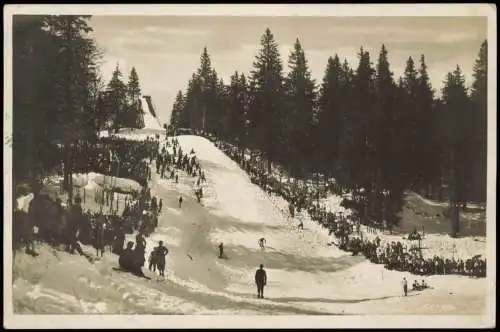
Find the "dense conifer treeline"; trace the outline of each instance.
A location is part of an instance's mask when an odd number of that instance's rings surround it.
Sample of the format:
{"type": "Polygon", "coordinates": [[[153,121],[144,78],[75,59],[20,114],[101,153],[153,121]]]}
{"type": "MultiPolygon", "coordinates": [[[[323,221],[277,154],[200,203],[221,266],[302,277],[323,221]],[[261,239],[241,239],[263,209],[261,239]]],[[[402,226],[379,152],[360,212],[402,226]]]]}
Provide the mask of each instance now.
{"type": "Polygon", "coordinates": [[[122,80],[122,73],[117,65],[110,82],[105,86],[101,78],[99,69],[101,53],[95,42],[90,36],[92,29],[89,23],[90,16],[56,16],[15,15],[13,19],[13,167],[14,181],[25,180],[35,181],[64,162],[65,186],[69,183],[72,166],[71,146],[95,142],[98,131],[107,127],[110,122],[114,128],[127,127],[139,128],[143,126],[139,77],[134,67],[131,71],[126,85],[122,80]],[[61,150],[65,156],[61,159],[61,150]]]}
{"type": "Polygon", "coordinates": [[[185,91],[179,91],[172,110],[171,126],[175,128],[189,128],[211,134],[244,148],[260,151],[270,169],[272,163],[282,165],[291,176],[302,178],[318,173],[335,178],[338,183],[357,192],[362,199],[362,214],[365,220],[378,224],[385,219],[393,224],[397,222],[396,214],[401,208],[404,190],[412,189],[432,198],[450,200],[452,216],[459,206],[468,201],[481,202],[486,201],[486,121],[487,41],[482,44],[474,68],[474,81],[471,90],[465,86],[464,77],[458,65],[445,79],[441,97],[437,98],[431,85],[424,55],[417,62],[409,57],[402,77],[394,78],[389,61],[390,51],[383,45],[376,56],[361,48],[358,54],[358,68],[352,68],[336,54],[329,58],[322,82],[318,84],[311,77],[305,50],[297,38],[288,60],[288,72],[285,77],[277,42],[268,28],[261,38],[260,49],[253,62],[253,69],[248,76],[236,71],[227,86],[221,81],[211,63],[207,48],[203,50],[200,67],[192,76],[185,91]]]}

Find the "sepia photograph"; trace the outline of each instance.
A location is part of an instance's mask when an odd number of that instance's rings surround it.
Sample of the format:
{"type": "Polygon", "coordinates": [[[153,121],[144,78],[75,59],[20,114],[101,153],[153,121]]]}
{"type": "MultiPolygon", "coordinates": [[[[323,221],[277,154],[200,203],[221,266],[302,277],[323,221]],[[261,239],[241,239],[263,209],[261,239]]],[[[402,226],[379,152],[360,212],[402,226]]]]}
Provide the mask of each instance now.
{"type": "Polygon", "coordinates": [[[6,328],[272,327],[304,328],[327,327],[495,327],[496,299],[496,6],[487,4],[397,5],[9,5],[4,7],[4,323],[6,328]]]}

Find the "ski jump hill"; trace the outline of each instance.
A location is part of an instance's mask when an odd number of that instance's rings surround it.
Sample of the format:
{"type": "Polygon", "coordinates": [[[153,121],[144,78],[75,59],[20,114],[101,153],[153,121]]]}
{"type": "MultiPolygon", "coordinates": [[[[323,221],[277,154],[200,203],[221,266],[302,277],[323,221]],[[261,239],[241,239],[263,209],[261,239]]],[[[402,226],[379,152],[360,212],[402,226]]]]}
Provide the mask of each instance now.
{"type": "MultiPolygon", "coordinates": [[[[194,149],[207,178],[202,205],[197,202],[193,192],[196,179],[179,170],[179,184],[169,179],[162,179],[153,171],[150,185],[152,194],[163,199],[163,208],[156,231],[147,239],[146,258],[158,241],[163,240],[168,248],[166,279],[147,280],[113,270],[119,258],[108,251],[101,260],[90,263],[83,257],[57,252],[43,244],[39,246],[40,256],[34,258],[22,252],[17,253],[14,259],[13,300],[14,312],[32,314],[50,313],[160,314],[259,315],[426,314],[481,314],[486,307],[487,278],[475,279],[454,275],[425,277],[431,288],[421,292],[411,292],[408,297],[401,297],[401,281],[404,276],[411,282],[418,277],[408,273],[386,270],[383,266],[370,263],[363,256],[354,256],[328,244],[332,239],[310,219],[304,218],[304,231],[297,230],[298,219],[292,220],[286,215],[286,201],[273,200],[257,186],[251,183],[249,176],[233,161],[207,139],[195,136],[177,136],[183,151],[194,149]],[[257,299],[253,273],[262,263],[269,276],[263,299],[257,299]],[[226,259],[217,259],[217,244],[224,242],[226,259]],[[257,243],[260,237],[266,237],[266,249],[261,249],[257,243]],[[178,208],[177,201],[180,194],[185,198],[182,208],[178,208]]],[[[141,134],[127,133],[122,136],[137,140],[141,134]]],[[[85,252],[94,254],[94,248],[84,247],[85,252]]],[[[160,142],[165,142],[163,132],[160,142]]]]}
{"type": "MultiPolygon", "coordinates": [[[[153,137],[157,134],[165,135],[165,130],[160,123],[154,106],[152,100],[151,96],[147,95],[143,95],[141,98],[141,105],[143,111],[141,115],[143,119],[144,124],[144,128],[120,128],[117,133],[113,133],[113,135],[119,137],[134,140],[143,140],[147,137],[153,137]]],[[[109,132],[106,130],[104,130],[99,133],[99,137],[105,137],[109,136],[109,132]]]]}
{"type": "Polygon", "coordinates": [[[151,96],[145,95],[141,97],[142,108],[144,112],[143,114],[144,126],[143,130],[157,130],[162,131],[165,129],[161,125],[156,113],[155,108],[152,101],[151,96]]]}

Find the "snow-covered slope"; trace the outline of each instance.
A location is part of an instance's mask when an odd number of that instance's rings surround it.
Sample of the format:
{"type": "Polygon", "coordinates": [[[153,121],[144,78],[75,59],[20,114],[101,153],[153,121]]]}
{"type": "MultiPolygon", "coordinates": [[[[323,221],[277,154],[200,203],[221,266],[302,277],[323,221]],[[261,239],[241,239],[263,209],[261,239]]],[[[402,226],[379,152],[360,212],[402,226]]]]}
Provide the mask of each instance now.
{"type": "MultiPolygon", "coordinates": [[[[22,253],[16,254],[14,266],[14,309],[20,313],[79,313],[92,312],[115,313],[160,313],[258,315],[335,314],[480,314],[484,311],[488,284],[486,279],[474,279],[458,276],[433,276],[425,279],[434,288],[421,292],[411,292],[408,297],[401,297],[401,280],[404,275],[411,282],[416,278],[410,274],[385,270],[382,266],[369,263],[361,256],[353,256],[327,244],[330,240],[326,233],[305,217],[303,233],[296,229],[297,220],[290,220],[283,212],[287,206],[276,198],[272,200],[256,186],[251,183],[249,177],[231,160],[206,139],[194,136],[179,136],[179,140],[184,152],[194,149],[207,178],[207,188],[204,192],[203,206],[197,203],[193,193],[195,179],[179,171],[179,184],[160,178],[153,171],[152,194],[163,198],[163,210],[156,233],[148,239],[147,251],[163,239],[170,251],[167,257],[167,281],[156,279],[148,281],[113,271],[112,267],[117,265],[117,257],[109,253],[101,260],[91,264],[82,258],[44,248],[40,257],[33,258],[22,253]],[[268,274],[268,282],[265,292],[266,299],[257,299],[253,278],[258,264],[264,264],[268,274]],[[217,259],[217,244],[224,241],[226,259],[217,259]],[[266,249],[259,248],[257,240],[264,236],[267,241],[266,249]],[[177,207],[178,194],[185,196],[182,210],[177,207]]],[[[85,249],[93,255],[92,248],[85,249]]]]}
{"type": "Polygon", "coordinates": [[[149,105],[145,96],[144,96],[142,97],[141,98],[142,108],[144,111],[144,115],[143,115],[145,127],[144,128],[146,129],[163,130],[163,129],[158,119],[153,115],[149,105]]]}

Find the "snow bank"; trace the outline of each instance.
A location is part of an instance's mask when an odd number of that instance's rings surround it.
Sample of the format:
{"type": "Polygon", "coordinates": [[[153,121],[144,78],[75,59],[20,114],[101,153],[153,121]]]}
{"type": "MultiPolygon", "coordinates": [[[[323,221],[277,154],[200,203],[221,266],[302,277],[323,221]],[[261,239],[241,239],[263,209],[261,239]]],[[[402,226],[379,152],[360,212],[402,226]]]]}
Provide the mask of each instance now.
{"type": "MultiPolygon", "coordinates": [[[[156,134],[164,137],[165,133],[165,129],[157,129],[145,128],[141,129],[129,128],[122,128],[116,133],[112,133],[112,136],[122,139],[133,141],[143,141],[149,138],[149,139],[154,138],[156,134]]],[[[108,131],[102,131],[99,133],[99,137],[109,137],[108,131]]]]}
{"type": "Polygon", "coordinates": [[[89,183],[94,183],[97,185],[110,190],[116,190],[125,193],[131,193],[135,191],[141,191],[142,187],[139,183],[131,179],[114,177],[92,172],[88,174],[89,183]]]}
{"type": "Polygon", "coordinates": [[[21,211],[23,211],[27,213],[29,212],[29,207],[30,203],[34,197],[34,195],[35,194],[31,193],[30,194],[22,196],[17,198],[17,209],[21,211]]]}
{"type": "Polygon", "coordinates": [[[73,185],[76,187],[81,187],[89,190],[104,189],[112,191],[118,191],[122,193],[131,193],[135,191],[141,191],[142,187],[139,183],[133,180],[125,178],[121,178],[115,177],[93,172],[88,173],[81,173],[73,174],[73,185]]]}
{"type": "MultiPolygon", "coordinates": [[[[171,314],[192,313],[206,308],[201,305],[196,305],[178,296],[165,293],[165,284],[154,280],[149,282],[126,273],[115,272],[109,267],[116,265],[117,256],[108,254],[102,259],[90,265],[83,257],[62,252],[54,252],[47,246],[43,245],[39,247],[40,253],[35,262],[31,256],[21,253],[16,256],[16,263],[13,291],[13,305],[16,313],[33,314],[49,313],[54,314],[87,314],[96,313],[137,314],[144,313],[171,314]]],[[[91,252],[92,248],[84,247],[85,251],[91,252]]]]}
{"type": "MultiPolygon", "coordinates": [[[[342,206],[341,207],[341,203],[344,198],[344,197],[337,195],[331,194],[324,198],[319,200],[320,205],[326,208],[326,210],[336,214],[341,213],[345,216],[352,215],[352,211],[351,209],[347,209],[342,206]]],[[[349,197],[349,194],[344,196],[349,197]]]]}

